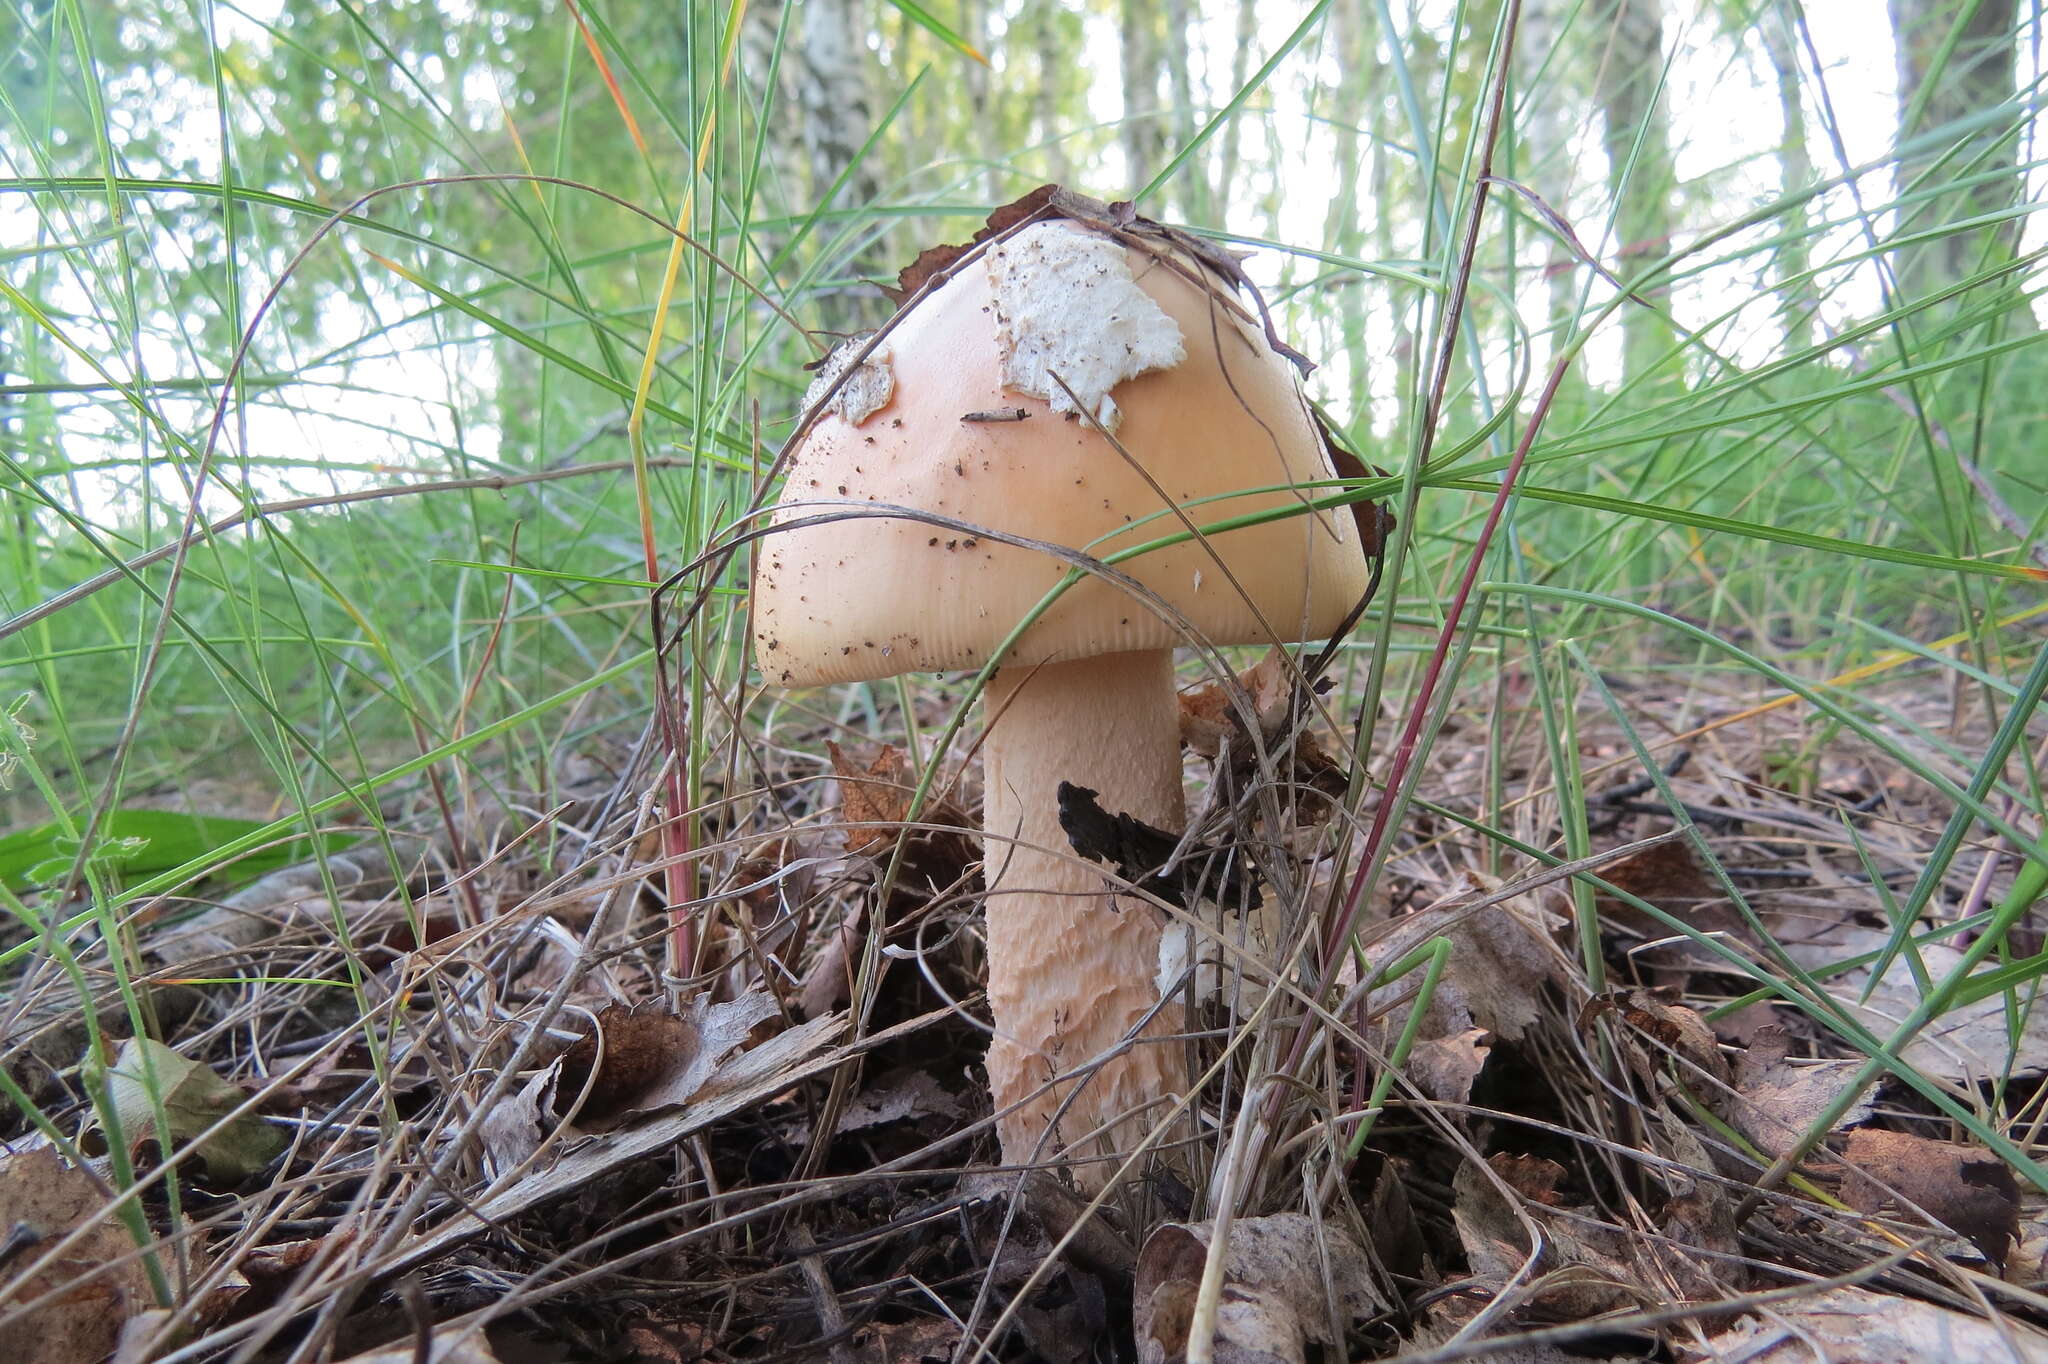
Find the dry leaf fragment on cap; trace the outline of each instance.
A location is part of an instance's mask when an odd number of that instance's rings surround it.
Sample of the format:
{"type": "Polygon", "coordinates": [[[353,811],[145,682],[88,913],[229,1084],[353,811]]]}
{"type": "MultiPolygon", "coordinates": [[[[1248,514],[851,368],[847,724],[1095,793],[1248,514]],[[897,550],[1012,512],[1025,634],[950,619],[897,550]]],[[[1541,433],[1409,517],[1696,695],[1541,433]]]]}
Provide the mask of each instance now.
{"type": "Polygon", "coordinates": [[[1990,1152],[1977,1146],[1936,1140],[1909,1133],[1863,1127],[1849,1133],[1842,1147],[1842,1199],[1860,1212],[1886,1212],[1916,1221],[1922,1213],[1971,1242],[1991,1264],[2002,1269],[2018,1226],[2019,1192],[2011,1167],[1990,1152]]]}
{"type": "Polygon", "coordinates": [[[853,426],[860,426],[889,403],[894,394],[895,385],[887,340],[876,342],[871,331],[847,336],[819,363],[805,395],[804,406],[807,411],[824,402],[824,410],[840,416],[853,426]]]}
{"type": "MultiPolygon", "coordinates": [[[[1294,1212],[1236,1220],[1228,1224],[1223,1287],[1216,1318],[1213,1356],[1218,1364],[1301,1364],[1310,1342],[1341,1348],[1352,1325],[1385,1309],[1364,1254],[1345,1231],[1294,1212]]],[[[1152,1233],[1138,1259],[1134,1300],[1139,1357],[1143,1364],[1159,1364],[1185,1358],[1203,1270],[1216,1232],[1215,1223],[1168,1224],[1152,1233]]]]}
{"type": "Polygon", "coordinates": [[[0,1232],[12,1249],[6,1265],[5,1306],[0,1309],[0,1358],[46,1364],[96,1364],[113,1350],[124,1321],[156,1305],[147,1271],[131,1233],[105,1211],[111,1192],[87,1171],[65,1164],[53,1151],[38,1148],[0,1158],[0,1232]],[[52,1261],[25,1273],[81,1226],[86,1231],[52,1261]],[[27,1313],[17,1313],[18,1306],[55,1292],[49,1301],[27,1313]]]}
{"type": "MultiPolygon", "coordinates": [[[[1761,1027],[1749,1046],[1736,1060],[1733,1079],[1734,1095],[1728,1102],[1726,1116],[1764,1155],[1775,1158],[1792,1149],[1860,1071],[1863,1062],[1850,1059],[1827,1060],[1798,1066],[1789,1061],[1790,1036],[1780,1024],[1761,1027]]],[[[1843,1116],[1836,1126],[1846,1128],[1869,1121],[1878,1093],[1872,1086],[1843,1116]]]]}

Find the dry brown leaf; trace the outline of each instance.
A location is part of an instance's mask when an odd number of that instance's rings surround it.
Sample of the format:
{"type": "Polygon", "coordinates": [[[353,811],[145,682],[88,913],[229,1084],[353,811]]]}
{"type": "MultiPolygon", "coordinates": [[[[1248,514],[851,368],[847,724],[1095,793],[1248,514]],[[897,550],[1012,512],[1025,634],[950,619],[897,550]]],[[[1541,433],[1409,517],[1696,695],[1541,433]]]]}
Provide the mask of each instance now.
{"type": "Polygon", "coordinates": [[[715,1076],[721,1088],[738,1076],[718,1076],[721,1062],[746,1043],[754,1028],[780,1014],[775,1000],[765,992],[755,991],[731,1001],[710,1004],[700,995],[689,1001],[680,1020],[686,1025],[689,1041],[687,1049],[671,1056],[667,1067],[640,1094],[619,1100],[621,1116],[637,1116],[687,1104],[712,1087],[715,1076]]]}
{"type": "MultiPolygon", "coordinates": [[[[1735,1127],[1763,1153],[1774,1158],[1793,1148],[1861,1068],[1861,1062],[1843,1059],[1795,1067],[1788,1062],[1789,1036],[1781,1025],[1761,1027],[1750,1045],[1736,1061],[1733,1083],[1738,1095],[1729,1102],[1727,1115],[1735,1127]]],[[[1877,1098],[1874,1087],[1846,1112],[1837,1127],[1848,1127],[1868,1121],[1877,1098]]]]}
{"type": "Polygon", "coordinates": [[[561,1058],[562,1072],[558,1095],[563,1106],[573,1104],[582,1096],[581,1121],[592,1122],[607,1119],[674,1069],[678,1059],[690,1053],[695,1041],[690,1023],[657,1000],[634,1006],[612,1003],[597,1013],[595,1029],[570,1047],[561,1058]]]}
{"type": "MultiPolygon", "coordinates": [[[[1346,1233],[1298,1213],[1236,1220],[1229,1225],[1222,1294],[1213,1337],[1217,1364],[1300,1364],[1309,1342],[1341,1347],[1348,1326],[1383,1309],[1364,1255],[1346,1233]]],[[[1214,1234],[1214,1224],[1166,1224],[1150,1235],[1139,1257],[1135,1291],[1136,1330],[1141,1364],[1184,1358],[1203,1269],[1214,1234]]]]}
{"type": "Polygon", "coordinates": [[[1774,1304],[1767,1314],[1750,1318],[1682,1352],[1686,1364],[1712,1364],[1736,1359],[1745,1364],[1812,1364],[1819,1358],[1834,1364],[1897,1364],[1901,1361],[1996,1361],[2000,1364],[2048,1364],[2048,1336],[2007,1316],[1994,1323],[1912,1299],[1853,1288],[1835,1288],[1795,1302],[1774,1304]]]}
{"type": "Polygon", "coordinates": [[[389,1346],[351,1357],[341,1364],[499,1364],[498,1357],[492,1352],[480,1329],[456,1329],[433,1334],[424,1353],[418,1349],[419,1342],[410,1337],[389,1346]]]}
{"type": "Polygon", "coordinates": [[[64,1163],[53,1151],[39,1148],[0,1159],[0,1230],[13,1248],[1,1292],[10,1320],[0,1327],[0,1358],[50,1364],[96,1364],[114,1350],[125,1321],[156,1306],[146,1268],[128,1231],[104,1212],[110,1194],[88,1172],[64,1163]],[[50,1263],[36,1267],[51,1249],[80,1226],[90,1228],[50,1263]],[[12,1315],[23,1305],[53,1293],[51,1300],[18,1316],[12,1315]]]}
{"type": "Polygon", "coordinates": [[[944,1089],[928,1070],[898,1070],[882,1077],[865,1088],[846,1105],[838,1121],[837,1132],[844,1133],[898,1121],[931,1118],[957,1120],[966,1113],[962,1102],[944,1089]]]}
{"type": "Polygon", "coordinates": [[[835,742],[827,741],[827,749],[840,790],[840,817],[846,828],[846,850],[858,854],[893,843],[896,834],[889,828],[857,826],[900,824],[907,815],[916,786],[900,748],[886,744],[863,770],[835,742]]]}
{"type": "MultiPolygon", "coordinates": [[[[898,840],[897,826],[907,819],[917,784],[901,749],[885,744],[865,768],[830,740],[827,749],[839,787],[847,852],[885,858],[898,840]]],[[[975,839],[965,832],[971,825],[963,813],[949,801],[932,800],[918,822],[942,828],[914,831],[906,838],[903,862],[899,870],[898,889],[943,888],[961,877],[980,855],[975,839]]]]}
{"type": "Polygon", "coordinates": [[[1501,1179],[1523,1199],[1548,1207],[1562,1206],[1565,1200],[1557,1188],[1567,1172],[1556,1162],[1540,1156],[1502,1152],[1489,1157],[1488,1164],[1501,1179]]]}
{"type": "MultiPolygon", "coordinates": [[[[1474,912],[1454,902],[1398,917],[1376,927],[1364,949],[1369,967],[1376,970],[1396,961],[1439,934],[1452,940],[1453,950],[1417,1037],[1423,1039],[1455,1036],[1476,1027],[1507,1041],[1515,1041],[1542,1016],[1541,988],[1558,977],[1559,959],[1552,949],[1545,928],[1548,918],[1528,896],[1474,912]]],[[[1408,1007],[1398,1002],[1415,991],[1418,973],[1372,992],[1368,1005],[1391,1041],[1405,1021],[1408,1007]]]]}
{"type": "Polygon", "coordinates": [[[1541,1320],[1577,1320],[1635,1304],[1645,1295],[1638,1272],[1628,1263],[1625,1239],[1618,1229],[1552,1211],[1564,1201],[1556,1186],[1563,1169],[1544,1158],[1501,1153],[1487,1161],[1493,1175],[1468,1160],[1454,1176],[1453,1222],[1475,1281],[1497,1290],[1518,1277],[1531,1257],[1530,1221],[1542,1226],[1536,1269],[1539,1277],[1524,1310],[1541,1320]],[[1518,1210],[1496,1185],[1496,1176],[1530,1204],[1518,1210]]]}
{"type": "Polygon", "coordinates": [[[1471,1028],[1449,1036],[1421,1040],[1413,1047],[1404,1068],[1424,1094],[1446,1103],[1463,1104],[1469,1100],[1472,1088],[1491,1053],[1491,1035],[1482,1028],[1471,1028]]]}
{"type": "Polygon", "coordinates": [[[1307,823],[1318,823],[1329,816],[1350,781],[1344,765],[1329,754],[1305,721],[1312,713],[1305,696],[1297,707],[1294,694],[1301,685],[1298,662],[1277,645],[1237,678],[1247,695],[1259,726],[1255,743],[1226,687],[1213,682],[1180,695],[1180,725],[1182,740],[1196,754],[1214,759],[1229,749],[1231,778],[1242,784],[1258,772],[1260,751],[1272,753],[1282,784],[1319,791],[1329,800],[1302,800],[1298,810],[1307,823]]]}
{"type": "MultiPolygon", "coordinates": [[[[1579,1022],[1582,1029],[1599,1016],[1611,1014],[1619,1017],[1628,1027],[1650,1039],[1661,1050],[1675,1055],[1720,1083],[1711,1087],[1717,1092],[1729,1080],[1729,1068],[1713,1031],[1698,1012],[1678,1002],[1679,992],[1673,987],[1646,988],[1636,987],[1592,998],[1580,1012],[1579,1022]]],[[[1701,1079],[1681,1066],[1680,1080],[1692,1088],[1701,1088],[1701,1079]]],[[[1646,1080],[1662,1067],[1654,1064],[1644,1069],[1646,1080]]]]}
{"type": "Polygon", "coordinates": [[[493,1178],[501,1178],[523,1164],[536,1153],[555,1124],[552,1113],[562,1063],[558,1058],[513,1092],[502,1096],[485,1114],[479,1131],[488,1169],[493,1178]]]}
{"type": "Polygon", "coordinates": [[[2010,1166],[1982,1148],[1883,1129],[1864,1128],[1849,1132],[1844,1147],[1843,1200],[1863,1212],[1895,1211],[1911,1218],[1914,1207],[1966,1238],[1995,1266],[2003,1268],[2010,1245],[2018,1230],[2018,1188],[2010,1166]]]}
{"type": "Polygon", "coordinates": [[[935,1317],[922,1317],[903,1322],[871,1325],[856,1334],[854,1340],[855,1358],[862,1364],[944,1364],[952,1359],[963,1332],[956,1321],[935,1317]]]}

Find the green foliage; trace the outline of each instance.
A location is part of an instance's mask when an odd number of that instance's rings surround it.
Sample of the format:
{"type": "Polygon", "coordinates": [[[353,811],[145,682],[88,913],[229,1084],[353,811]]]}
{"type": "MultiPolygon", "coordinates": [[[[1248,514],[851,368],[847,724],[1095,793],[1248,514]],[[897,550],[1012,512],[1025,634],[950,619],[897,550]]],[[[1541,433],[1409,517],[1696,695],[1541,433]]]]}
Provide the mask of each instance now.
{"type": "MultiPolygon", "coordinates": [[[[144,879],[205,859],[243,836],[267,826],[261,821],[152,809],[121,807],[109,812],[100,824],[89,863],[113,884],[144,879]]],[[[68,874],[78,857],[80,822],[75,816],[0,835],[0,885],[18,893],[52,884],[68,874]]],[[[234,882],[251,880],[274,868],[306,860],[320,852],[330,853],[355,842],[354,836],[328,833],[315,837],[284,838],[221,867],[218,875],[234,882]]]]}

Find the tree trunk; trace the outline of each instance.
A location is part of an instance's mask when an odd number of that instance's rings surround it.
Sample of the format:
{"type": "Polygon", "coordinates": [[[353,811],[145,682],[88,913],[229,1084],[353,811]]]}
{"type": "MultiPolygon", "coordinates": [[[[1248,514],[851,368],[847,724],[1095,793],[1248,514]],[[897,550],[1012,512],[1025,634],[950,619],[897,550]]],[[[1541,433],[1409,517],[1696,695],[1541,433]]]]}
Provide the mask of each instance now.
{"type": "MultiPolygon", "coordinates": [[[[1557,0],[1527,0],[1523,9],[1514,56],[1517,107],[1524,114],[1517,122],[1521,136],[1517,175],[1568,220],[1575,168],[1570,152],[1573,116],[1564,70],[1565,54],[1552,55],[1561,35],[1557,0]]],[[[1546,233],[1547,251],[1543,270],[1549,327],[1560,328],[1576,309],[1580,282],[1578,262],[1568,246],[1546,233]]]]}
{"type": "MultiPolygon", "coordinates": [[[[1362,145],[1361,123],[1377,128],[1379,103],[1372,98],[1375,45],[1365,0],[1338,0],[1331,15],[1337,63],[1341,74],[1334,111],[1338,184],[1330,205],[1325,234],[1331,250],[1356,259],[1365,255],[1365,215],[1377,223],[1387,221],[1391,200],[1383,194],[1380,181],[1386,170],[1382,141],[1376,139],[1370,152],[1362,145]],[[1371,194],[1361,197],[1370,154],[1371,194]]],[[[1363,275],[1352,278],[1336,311],[1340,330],[1339,348],[1350,386],[1349,416],[1355,421],[1365,420],[1370,412],[1369,368],[1374,362],[1385,363],[1385,357],[1368,357],[1365,298],[1357,296],[1376,283],[1363,275]]]]}
{"type": "MultiPolygon", "coordinates": [[[[805,0],[795,16],[802,29],[783,59],[807,164],[811,204],[820,211],[869,204],[877,191],[872,167],[862,163],[835,196],[831,191],[836,181],[852,165],[873,126],[863,14],[866,7],[857,0],[805,0]]],[[[859,300],[834,292],[820,300],[821,323],[827,330],[844,331],[857,327],[863,309],[859,300]]],[[[852,270],[856,263],[848,259],[839,268],[852,270]]]]}
{"type": "Polygon", "coordinates": [[[1164,163],[1165,136],[1160,117],[1161,46],[1157,33],[1159,11],[1155,0],[1120,0],[1121,74],[1124,106],[1120,138],[1126,164],[1127,194],[1134,195],[1150,181],[1164,163]]]}
{"type": "MultiPolygon", "coordinates": [[[[1595,82],[1618,246],[1617,275],[1626,283],[1670,251],[1673,223],[1672,201],[1675,185],[1667,114],[1657,96],[1664,68],[1662,0],[1593,0],[1590,12],[1604,40],[1595,82]]],[[[1631,303],[1623,313],[1625,381],[1632,384],[1648,380],[1661,369],[1675,373],[1675,363],[1663,364],[1676,335],[1660,312],[1631,303]]],[[[1661,310],[1667,294],[1660,284],[1635,291],[1661,310]]]]}
{"type": "MultiPolygon", "coordinates": [[[[1251,48],[1256,35],[1256,0],[1239,0],[1230,61],[1229,89],[1219,104],[1235,98],[1246,82],[1251,48]]],[[[1239,166],[1243,111],[1230,119],[1223,129],[1217,180],[1222,212],[1227,215],[1232,206],[1231,197],[1239,166]]]]}
{"type": "MultiPolygon", "coordinates": [[[[2016,0],[1895,0],[1889,0],[1897,60],[1900,113],[1898,179],[1900,192],[1899,231],[1903,234],[1923,233],[2012,206],[2021,187],[2016,168],[2016,133],[2024,121],[2017,112],[1947,136],[1941,132],[1947,125],[1985,113],[2015,98],[2016,0]],[[1910,203],[1907,197],[1949,181],[1977,180],[1910,203]],[[1955,40],[1944,61],[1943,50],[1953,34],[1955,40]]],[[[1901,287],[1907,297],[1923,297],[2011,256],[2017,242],[2018,224],[2016,219],[1996,226],[1960,230],[1899,248],[1894,261],[1901,287]]]]}
{"type": "MultiPolygon", "coordinates": [[[[1036,0],[1027,7],[1023,21],[1029,28],[1029,42],[1035,53],[1036,79],[1033,88],[1033,127],[1035,139],[1046,147],[1050,177],[1056,182],[1071,185],[1074,169],[1065,134],[1069,132],[1063,110],[1076,58],[1064,44],[1060,25],[1067,18],[1059,0],[1036,0]]],[[[1093,192],[1093,187],[1078,186],[1086,192],[1093,192]]]]}
{"type": "MultiPolygon", "coordinates": [[[[1813,178],[1800,75],[1799,41],[1793,15],[1780,7],[1764,15],[1757,27],[1775,74],[1781,118],[1781,195],[1788,200],[1809,190],[1813,178]]],[[[1787,352],[1795,354],[1812,347],[1818,298],[1812,280],[1804,277],[1810,266],[1808,206],[1804,202],[1788,206],[1778,224],[1783,240],[1777,251],[1775,264],[1780,286],[1787,352]]]]}
{"type": "MultiPolygon", "coordinates": [[[[1190,45],[1191,16],[1187,0],[1165,0],[1162,57],[1171,104],[1168,122],[1173,133],[1170,151],[1174,155],[1194,140],[1197,128],[1190,45]]],[[[1177,205],[1176,220],[1187,222],[1214,222],[1221,226],[1205,171],[1207,157],[1198,155],[1182,167],[1173,184],[1166,189],[1167,200],[1177,205]]]]}

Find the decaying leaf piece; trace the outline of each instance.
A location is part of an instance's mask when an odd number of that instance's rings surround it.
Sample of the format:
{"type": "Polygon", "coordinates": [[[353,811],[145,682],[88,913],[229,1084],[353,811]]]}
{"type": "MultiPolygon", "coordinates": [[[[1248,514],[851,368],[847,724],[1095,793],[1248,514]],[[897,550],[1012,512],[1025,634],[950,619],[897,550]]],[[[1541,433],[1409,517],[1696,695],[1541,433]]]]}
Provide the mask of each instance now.
{"type": "Polygon", "coordinates": [[[855,1333],[853,1358],[863,1364],[944,1364],[952,1359],[962,1334],[961,1326],[955,1321],[940,1317],[918,1317],[902,1322],[873,1324],[855,1333]]]}
{"type": "MultiPolygon", "coordinates": [[[[1594,997],[1582,1008],[1578,1023],[1583,1028],[1602,1015],[1616,1015],[1628,1028],[1649,1038],[1657,1048],[1706,1075],[1687,1073],[1687,1065],[1681,1064],[1678,1079],[1689,1088],[1698,1089],[1707,1084],[1710,1093],[1720,1093],[1729,1079],[1729,1068],[1712,1030],[1698,1012],[1678,1002],[1681,994],[1675,987],[1635,987],[1594,997]]],[[[1641,1057],[1637,1068],[1647,1083],[1655,1083],[1667,1057],[1641,1057]]]]}
{"type": "Polygon", "coordinates": [[[1885,1211],[1917,1220],[1916,1209],[1965,1237],[1995,1266],[2002,1270],[2011,1244],[2018,1231],[2019,1194],[2014,1175],[2006,1163],[1982,1148],[1883,1129],[1863,1128],[1850,1132],[1843,1146],[1842,1200],[1865,1213],[1885,1211]]]}
{"type": "Polygon", "coordinates": [[[154,1305],[149,1277],[131,1234],[105,1212],[109,1194],[90,1173],[66,1164],[51,1150],[37,1148],[0,1159],[0,1237],[7,1238],[11,1251],[0,1292],[0,1358],[49,1364],[96,1364],[113,1350],[124,1322],[154,1305]],[[91,1228],[58,1258],[29,1274],[21,1273],[81,1225],[91,1228]],[[18,1307],[59,1289],[57,1297],[32,1311],[15,1316],[18,1307]]]}
{"type": "MultiPolygon", "coordinates": [[[[1309,1342],[1340,1348],[1351,1325],[1384,1310],[1365,1257],[1346,1232],[1296,1212],[1233,1221],[1229,1226],[1222,1293],[1216,1320],[1213,1355],[1218,1364],[1300,1364],[1309,1342]]],[[[1184,1359],[1204,1266],[1215,1224],[1165,1224],[1149,1237],[1138,1259],[1135,1293],[1136,1333],[1141,1364],[1184,1359]]]]}
{"type": "MultiPolygon", "coordinates": [[[[694,1020],[674,1013],[663,1002],[651,1001],[638,1005],[611,1004],[597,1013],[595,1029],[567,1049],[560,1059],[559,1102],[566,1107],[581,1098],[580,1120],[587,1123],[608,1119],[674,1071],[679,1061],[696,1053],[698,1037],[694,1020]]],[[[758,1014],[758,1004],[748,1010],[758,1014]]]]}
{"type": "Polygon", "coordinates": [[[419,1349],[420,1342],[411,1337],[386,1347],[352,1357],[341,1364],[499,1364],[499,1358],[491,1350],[482,1330],[457,1328],[433,1333],[424,1352],[419,1349]]]}
{"type": "MultiPolygon", "coordinates": [[[[1516,1041],[1542,1016],[1542,989],[1559,975],[1560,963],[1547,931],[1553,918],[1528,895],[1474,911],[1454,901],[1377,924],[1364,948],[1369,970],[1382,969],[1436,936],[1449,937],[1454,947],[1417,1037],[1422,1040],[1457,1036],[1477,1028],[1507,1041],[1516,1041]]],[[[1367,1004],[1390,1040],[1404,1024],[1416,981],[1412,976],[1374,990],[1367,1004]]]]}
{"type": "Polygon", "coordinates": [[[837,743],[827,740],[827,750],[840,791],[840,816],[845,825],[846,850],[858,854],[894,841],[895,832],[883,826],[902,823],[908,812],[916,788],[901,750],[893,745],[884,745],[864,770],[845,754],[837,743]]]}
{"type": "Polygon", "coordinates": [[[1136,888],[1183,909],[1200,897],[1231,907],[1258,908],[1263,904],[1255,873],[1241,856],[1193,845],[1168,871],[1162,872],[1180,846],[1180,836],[1151,826],[1127,813],[1104,811],[1095,790],[1062,781],[1056,790],[1059,821],[1072,849],[1080,856],[1111,865],[1136,888]]]}
{"type": "Polygon", "coordinates": [[[1330,817],[1349,784],[1348,771],[1324,747],[1307,722],[1313,713],[1295,659],[1276,645],[1257,663],[1238,677],[1255,713],[1259,732],[1254,740],[1225,686],[1214,682],[1180,694],[1182,740],[1193,752],[1214,760],[1227,752],[1231,780],[1242,785],[1261,773],[1260,753],[1271,754],[1281,785],[1320,793],[1325,799],[1301,799],[1296,806],[1302,822],[1317,825],[1330,817]]]}
{"type": "Polygon", "coordinates": [[[779,1015],[774,997],[760,990],[730,1001],[709,1004],[701,994],[689,1000],[681,1017],[689,1040],[687,1048],[671,1057],[669,1065],[636,1095],[618,1100],[619,1115],[628,1117],[685,1105],[731,1077],[719,1076],[720,1064],[745,1044],[755,1027],[779,1015]]]}
{"type": "MultiPolygon", "coordinates": [[[[847,852],[851,854],[884,857],[891,851],[900,833],[895,827],[907,819],[918,783],[901,748],[884,744],[864,768],[834,742],[827,741],[827,750],[839,788],[847,852]]],[[[906,838],[899,885],[943,887],[958,879],[979,856],[967,832],[970,822],[955,804],[943,799],[931,802],[919,823],[942,828],[912,831],[906,838]]]]}
{"type": "Polygon", "coordinates": [[[1469,1101],[1472,1089],[1492,1050],[1490,1033],[1476,1026],[1448,1036],[1418,1040],[1412,1048],[1404,1069],[1422,1092],[1432,1098],[1452,1104],[1463,1104],[1469,1101]]]}
{"type": "MultiPolygon", "coordinates": [[[[124,1043],[106,1077],[109,1095],[123,1135],[133,1152],[155,1134],[156,1108],[151,1095],[159,1096],[169,1131],[163,1135],[174,1148],[211,1129],[230,1112],[245,1103],[249,1096],[208,1068],[151,1039],[131,1039],[124,1043]]],[[[283,1137],[253,1111],[242,1113],[200,1142],[196,1151],[212,1181],[231,1186],[262,1168],[283,1149],[283,1137]]]]}
{"type": "Polygon", "coordinates": [[[1768,1313],[1751,1317],[1697,1345],[1685,1347],[1682,1357],[1689,1364],[1711,1364],[1739,1359],[1744,1364],[1812,1364],[1818,1358],[1833,1364],[1896,1364],[1900,1361],[1982,1361],[1987,1364],[2048,1364],[2048,1336],[2008,1316],[1996,1324],[1910,1298],[1851,1288],[1835,1288],[1795,1302],[1773,1304],[1768,1313]]]}
{"type": "Polygon", "coordinates": [[[870,331],[847,336],[817,363],[815,374],[805,393],[804,406],[807,411],[824,401],[825,411],[841,415],[849,424],[858,427],[888,404],[894,395],[895,385],[888,342],[884,340],[869,349],[875,335],[870,331]]]}
{"type": "Polygon", "coordinates": [[[489,1174],[495,1179],[502,1179],[537,1153],[555,1123],[551,1115],[561,1064],[559,1058],[512,1092],[505,1095],[485,1113],[479,1132],[489,1174]]]}
{"type": "MultiPolygon", "coordinates": [[[[1498,1287],[1523,1277],[1528,1296],[1517,1312],[1535,1320],[1575,1320],[1652,1301],[1713,1299],[1726,1292],[1708,1263],[1694,1251],[1732,1252],[1736,1247],[1731,1218],[1714,1193],[1689,1176],[1666,1174],[1671,1193],[1659,1215],[1658,1235],[1637,1235],[1602,1220],[1591,1208],[1568,1207],[1563,1168],[1544,1157],[1499,1153],[1489,1159],[1486,1170],[1468,1162],[1455,1175],[1453,1220],[1473,1275],[1482,1284],[1498,1287]],[[1521,1200],[1519,1209],[1501,1192],[1503,1183],[1521,1200]],[[1534,1276],[1522,1277],[1533,1252],[1534,1276]]],[[[1705,1152],[1695,1144],[1685,1158],[1705,1161],[1705,1152]]]]}
{"type": "MultiPolygon", "coordinates": [[[[1847,1059],[1829,1060],[1801,1066],[1789,1064],[1789,1035],[1781,1025],[1768,1025],[1759,1029],[1751,1044],[1737,1060],[1733,1080],[1736,1096],[1729,1102],[1726,1117],[1764,1154],[1774,1159],[1791,1149],[1861,1069],[1861,1062],[1847,1059]]],[[[1874,1087],[1846,1112],[1837,1127],[1851,1127],[1868,1121],[1877,1099],[1874,1087]]]]}

